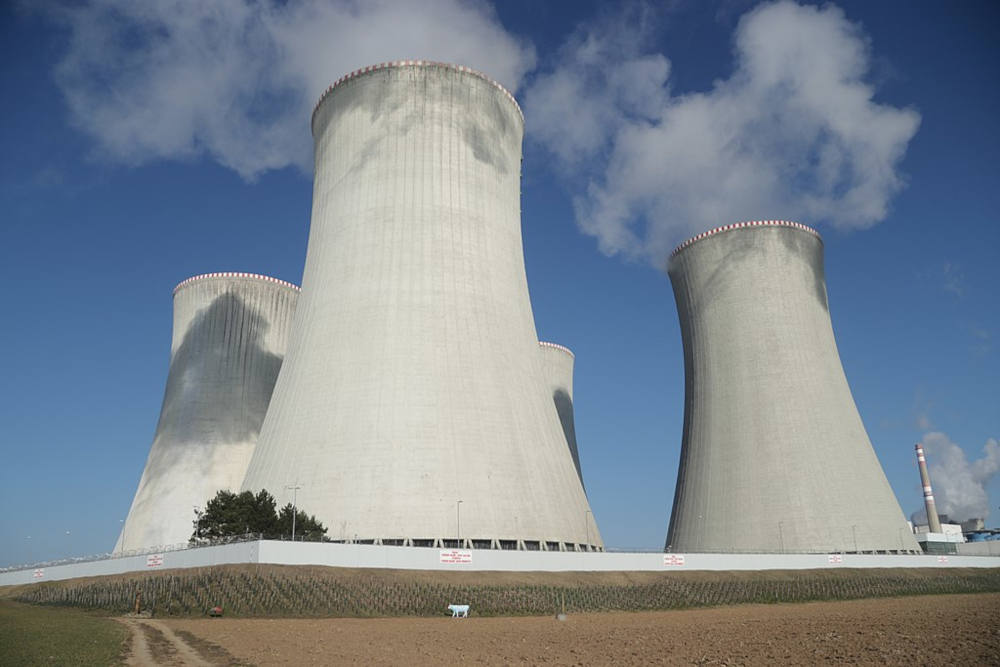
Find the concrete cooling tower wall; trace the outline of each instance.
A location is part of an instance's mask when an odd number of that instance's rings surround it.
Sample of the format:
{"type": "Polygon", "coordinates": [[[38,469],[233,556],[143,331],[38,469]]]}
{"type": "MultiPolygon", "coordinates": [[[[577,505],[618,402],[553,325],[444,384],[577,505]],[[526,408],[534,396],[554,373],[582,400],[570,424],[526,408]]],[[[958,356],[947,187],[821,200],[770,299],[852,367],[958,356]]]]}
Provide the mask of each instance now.
{"type": "Polygon", "coordinates": [[[312,217],[302,292],[287,356],[243,488],[279,491],[296,483],[299,506],[325,523],[332,539],[394,544],[465,545],[488,548],[575,549],[602,545],[597,531],[588,523],[589,507],[543,372],[525,275],[520,227],[520,171],[523,118],[514,98],[495,81],[465,68],[417,60],[372,66],[343,77],[325,93],[314,112],[315,168],[312,217]]]}
{"type": "Polygon", "coordinates": [[[552,400],[560,421],[566,441],[582,485],[583,480],[576,438],[573,402],[573,388],[574,354],[566,347],[551,342],[539,342],[544,375],[548,381],[548,387],[552,394],[552,400]]]}
{"type": "Polygon", "coordinates": [[[796,223],[769,221],[730,225],[699,235],[676,248],[668,265],[679,315],[685,357],[685,413],[681,458],[666,549],[675,552],[920,552],[872,448],[846,381],[834,338],[825,287],[822,240],[814,230],[796,223]]]}
{"type": "Polygon", "coordinates": [[[114,551],[188,542],[193,530],[193,506],[202,507],[219,489],[238,489],[243,479],[282,363],[298,292],[297,286],[268,277],[242,273],[217,273],[193,277],[180,283],[174,291],[173,337],[167,385],[157,428],[141,481],[114,551]]]}

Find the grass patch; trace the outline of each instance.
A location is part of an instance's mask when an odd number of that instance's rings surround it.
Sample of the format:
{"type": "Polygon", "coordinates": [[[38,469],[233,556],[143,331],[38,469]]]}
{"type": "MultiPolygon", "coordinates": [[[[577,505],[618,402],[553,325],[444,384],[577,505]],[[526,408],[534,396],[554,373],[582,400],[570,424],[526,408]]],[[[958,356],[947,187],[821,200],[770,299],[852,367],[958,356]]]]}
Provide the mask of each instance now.
{"type": "Polygon", "coordinates": [[[122,665],[128,630],[110,618],[98,616],[74,609],[33,606],[0,599],[0,664],[14,666],[63,665],[86,666],[122,665]]]}

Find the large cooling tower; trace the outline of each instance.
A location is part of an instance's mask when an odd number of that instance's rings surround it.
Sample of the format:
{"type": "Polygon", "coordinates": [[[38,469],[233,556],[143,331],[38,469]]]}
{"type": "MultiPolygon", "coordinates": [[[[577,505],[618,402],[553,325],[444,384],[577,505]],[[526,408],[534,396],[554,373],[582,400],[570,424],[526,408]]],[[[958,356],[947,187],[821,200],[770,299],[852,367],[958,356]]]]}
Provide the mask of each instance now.
{"type": "Polygon", "coordinates": [[[544,375],[547,380],[553,403],[559,417],[567,444],[582,485],[583,480],[576,439],[573,405],[573,388],[574,354],[566,347],[551,342],[539,342],[544,375]]]}
{"type": "Polygon", "coordinates": [[[825,285],[822,241],[814,229],[792,222],[766,221],[731,224],[696,236],[675,249],[668,266],[679,314],[685,359],[685,413],[681,458],[666,549],[684,552],[920,552],[868,439],[843,371],[833,333],[825,285]]]}
{"type": "Polygon", "coordinates": [[[315,169],[312,218],[302,293],[286,358],[243,488],[281,491],[286,485],[298,485],[298,505],[325,523],[332,539],[420,545],[471,543],[478,547],[572,549],[601,544],[542,369],[526,280],[520,230],[519,187],[523,118],[514,98],[495,81],[468,69],[420,60],[368,67],[341,78],[323,95],[314,113],[315,169]]]}
{"type": "Polygon", "coordinates": [[[156,433],[134,500],[114,551],[188,542],[193,530],[194,506],[202,507],[219,489],[239,489],[253,451],[286,348],[288,333],[298,294],[298,287],[273,278],[245,273],[213,273],[194,277],[181,282],[174,291],[173,339],[166,389],[156,433]]]}

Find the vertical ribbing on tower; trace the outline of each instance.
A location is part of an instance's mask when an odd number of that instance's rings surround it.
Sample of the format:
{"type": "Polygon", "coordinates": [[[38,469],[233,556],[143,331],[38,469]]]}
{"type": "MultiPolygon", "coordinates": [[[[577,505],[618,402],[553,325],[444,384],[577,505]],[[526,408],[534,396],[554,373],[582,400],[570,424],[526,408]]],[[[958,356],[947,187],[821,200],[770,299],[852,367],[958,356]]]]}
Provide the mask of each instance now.
{"type": "Polygon", "coordinates": [[[877,459],[851,395],[834,338],[825,284],[822,241],[816,231],[795,222],[756,221],[729,225],[699,235],[679,246],[670,259],[668,271],[674,291],[683,341],[685,368],[685,408],[681,456],[666,548],[674,551],[759,552],[919,551],[912,533],[904,538],[906,520],[877,459]]]}
{"type": "Polygon", "coordinates": [[[187,542],[193,533],[194,506],[201,507],[221,489],[236,490],[241,484],[259,432],[283,358],[299,287],[267,276],[234,272],[207,274],[187,279],[174,288],[173,336],[166,388],[154,439],[134,499],[115,548],[115,552],[187,542]]]}
{"type": "Polygon", "coordinates": [[[600,536],[587,520],[592,516],[545,378],[529,299],[521,239],[520,172],[523,117],[513,97],[490,78],[466,68],[422,61],[404,61],[363,68],[340,79],[323,97],[314,112],[315,168],[312,217],[302,291],[288,352],[243,488],[281,488],[297,479],[299,504],[327,525],[332,540],[454,541],[460,514],[462,538],[484,545],[536,542],[577,548],[588,540],[600,547],[600,536]]]}

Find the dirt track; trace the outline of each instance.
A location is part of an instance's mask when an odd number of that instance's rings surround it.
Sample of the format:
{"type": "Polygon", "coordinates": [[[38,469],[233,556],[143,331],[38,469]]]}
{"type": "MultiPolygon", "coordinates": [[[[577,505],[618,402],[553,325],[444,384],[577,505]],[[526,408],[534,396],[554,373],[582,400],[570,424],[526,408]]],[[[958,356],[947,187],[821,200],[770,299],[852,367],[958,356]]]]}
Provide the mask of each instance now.
{"type": "Polygon", "coordinates": [[[130,667],[144,667],[150,665],[183,665],[193,667],[210,667],[218,662],[205,659],[193,645],[197,642],[190,643],[159,622],[149,619],[126,618],[118,620],[132,632],[126,663],[130,667]]]}
{"type": "Polygon", "coordinates": [[[682,611],[572,615],[564,622],[549,617],[475,618],[466,620],[414,618],[360,619],[218,619],[161,621],[162,625],[190,643],[209,664],[303,665],[356,664],[382,665],[419,664],[552,664],[563,665],[650,664],[778,664],[811,665],[826,662],[859,664],[928,665],[1000,665],[1000,593],[774,605],[758,605],[682,611]]]}

